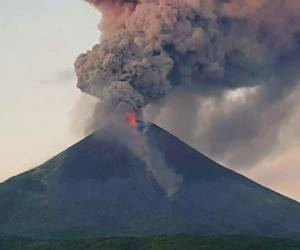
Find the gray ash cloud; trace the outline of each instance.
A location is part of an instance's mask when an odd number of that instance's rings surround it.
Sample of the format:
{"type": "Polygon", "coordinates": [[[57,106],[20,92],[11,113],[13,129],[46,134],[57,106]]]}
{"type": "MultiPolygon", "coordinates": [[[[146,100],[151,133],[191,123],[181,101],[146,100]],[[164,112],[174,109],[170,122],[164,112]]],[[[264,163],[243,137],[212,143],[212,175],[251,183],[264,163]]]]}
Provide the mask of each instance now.
{"type": "MultiPolygon", "coordinates": [[[[234,141],[229,148],[236,148],[248,138],[256,138],[262,128],[267,127],[266,123],[275,121],[281,124],[289,112],[283,104],[280,118],[265,119],[263,114],[277,113],[272,107],[283,103],[298,83],[296,79],[297,70],[290,71],[288,67],[297,68],[300,43],[300,0],[166,0],[104,1],[86,0],[102,12],[102,20],[99,26],[101,33],[101,41],[90,50],[79,56],[75,63],[75,67],[78,80],[78,87],[84,92],[99,98],[104,108],[110,112],[125,113],[131,111],[142,112],[146,107],[156,106],[158,110],[174,103],[179,103],[171,116],[179,115],[181,108],[187,117],[185,123],[194,123],[191,138],[202,138],[204,143],[208,143],[207,150],[212,153],[222,151],[218,149],[228,129],[232,123],[231,141],[234,141]],[[199,120],[195,121],[195,107],[202,112],[210,112],[201,108],[206,106],[200,103],[210,98],[216,100],[215,105],[222,102],[228,91],[234,91],[243,88],[256,88],[256,93],[246,95],[242,103],[233,103],[237,108],[230,107],[231,113],[225,118],[222,104],[217,112],[211,114],[206,122],[207,130],[201,132],[202,136],[198,137],[196,135],[199,120]],[[247,129],[240,128],[240,122],[232,122],[243,118],[243,113],[256,112],[255,117],[248,116],[247,129]],[[189,108],[183,100],[188,92],[192,93],[191,98],[200,100],[193,102],[195,106],[189,108]],[[177,93],[171,98],[167,97],[171,92],[177,93]],[[209,136],[215,143],[209,141],[209,136]],[[218,147],[213,146],[218,143],[218,147]]],[[[169,119],[165,124],[177,131],[177,125],[172,123],[174,119],[169,119]]],[[[280,126],[274,126],[274,138],[280,126]]]]}

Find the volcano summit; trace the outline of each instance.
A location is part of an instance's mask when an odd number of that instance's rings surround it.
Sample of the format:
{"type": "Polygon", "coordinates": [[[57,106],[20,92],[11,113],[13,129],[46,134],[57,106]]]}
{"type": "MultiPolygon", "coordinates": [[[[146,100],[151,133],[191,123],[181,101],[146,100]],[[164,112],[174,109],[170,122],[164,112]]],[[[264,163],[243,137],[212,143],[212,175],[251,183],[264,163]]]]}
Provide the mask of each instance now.
{"type": "Polygon", "coordinates": [[[286,238],[297,238],[300,234],[300,204],[271,191],[240,175],[219,165],[155,125],[150,124],[141,136],[146,140],[151,152],[160,160],[154,161],[134,151],[131,146],[110,136],[103,130],[93,134],[55,157],[38,168],[8,180],[0,185],[0,233],[25,237],[38,238],[74,239],[124,235],[141,236],[184,233],[195,234],[228,234],[270,236],[286,238]]]}

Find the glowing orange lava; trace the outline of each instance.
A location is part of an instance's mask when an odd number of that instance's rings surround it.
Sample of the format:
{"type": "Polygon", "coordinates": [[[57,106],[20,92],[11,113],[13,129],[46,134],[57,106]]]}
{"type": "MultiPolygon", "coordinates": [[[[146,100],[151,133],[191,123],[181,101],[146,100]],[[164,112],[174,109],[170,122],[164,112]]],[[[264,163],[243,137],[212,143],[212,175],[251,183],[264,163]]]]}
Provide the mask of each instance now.
{"type": "Polygon", "coordinates": [[[127,116],[127,120],[130,125],[134,128],[137,128],[137,114],[134,112],[130,112],[127,116]]]}

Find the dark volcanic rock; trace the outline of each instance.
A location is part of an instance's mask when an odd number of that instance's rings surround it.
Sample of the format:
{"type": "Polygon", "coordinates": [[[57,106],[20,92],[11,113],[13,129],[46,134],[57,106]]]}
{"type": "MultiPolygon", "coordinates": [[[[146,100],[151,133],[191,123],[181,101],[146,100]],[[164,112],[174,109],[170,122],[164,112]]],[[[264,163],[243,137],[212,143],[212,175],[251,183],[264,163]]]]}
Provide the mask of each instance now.
{"type": "Polygon", "coordinates": [[[155,125],[151,125],[145,134],[150,148],[155,149],[174,173],[181,178],[177,191],[168,196],[154,176],[146,170],[146,163],[130,151],[123,143],[93,134],[39,167],[0,184],[0,232],[5,234],[36,238],[77,238],[125,235],[138,236],[181,233],[202,234],[230,234],[253,235],[295,238],[300,238],[300,205],[296,202],[267,189],[244,177],[219,165],[155,125]]]}

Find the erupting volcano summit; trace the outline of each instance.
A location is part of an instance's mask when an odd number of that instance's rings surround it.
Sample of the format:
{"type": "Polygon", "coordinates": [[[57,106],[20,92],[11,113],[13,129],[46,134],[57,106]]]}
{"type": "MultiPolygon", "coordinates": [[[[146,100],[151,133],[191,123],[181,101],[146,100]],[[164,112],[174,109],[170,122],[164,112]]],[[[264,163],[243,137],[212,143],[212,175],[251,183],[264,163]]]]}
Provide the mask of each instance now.
{"type": "Polygon", "coordinates": [[[242,176],[215,163],[162,129],[152,124],[143,133],[137,132],[145,141],[138,141],[132,137],[117,139],[116,131],[103,130],[88,137],[38,168],[11,179],[0,185],[0,233],[40,239],[51,238],[75,239],[123,235],[138,236],[185,233],[196,234],[237,234],[296,238],[300,236],[300,204],[267,189],[242,176]],[[146,140],[148,151],[139,150],[146,140]],[[137,144],[130,144],[133,140],[137,144]]]}

